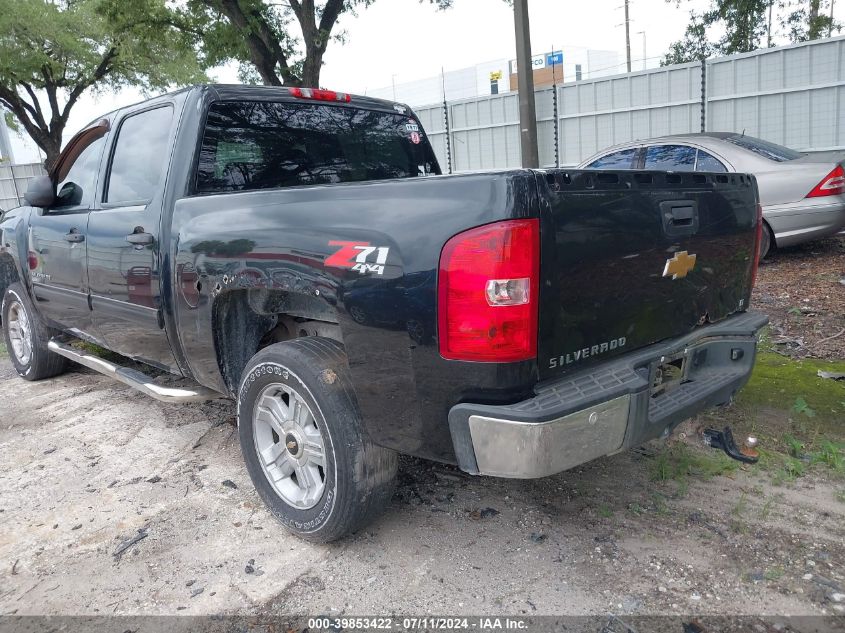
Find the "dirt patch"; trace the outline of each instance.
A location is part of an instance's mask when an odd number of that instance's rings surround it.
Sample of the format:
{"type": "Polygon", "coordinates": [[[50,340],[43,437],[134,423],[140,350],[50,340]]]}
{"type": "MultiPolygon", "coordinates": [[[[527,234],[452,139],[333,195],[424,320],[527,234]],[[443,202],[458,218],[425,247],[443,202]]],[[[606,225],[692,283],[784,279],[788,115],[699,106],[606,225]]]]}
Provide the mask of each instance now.
{"type": "Polygon", "coordinates": [[[769,314],[771,321],[771,342],[779,352],[798,358],[811,357],[826,359],[845,359],[845,237],[839,236],[794,247],[776,250],[761,264],[752,302],[754,308],[769,314]]]}
{"type": "Polygon", "coordinates": [[[332,546],[316,547],[289,536],[267,511],[255,493],[243,467],[229,403],[177,407],[157,403],[85,370],[38,383],[20,381],[5,359],[0,362],[0,400],[4,405],[0,436],[0,614],[104,614],[299,613],[339,615],[414,611],[418,613],[607,614],[837,614],[832,596],[845,581],[845,484],[822,465],[809,466],[802,476],[775,482],[770,469],[742,467],[700,447],[696,425],[731,422],[739,407],[683,426],[675,441],[609,457],[545,480],[519,481],[472,477],[448,467],[410,458],[402,460],[398,493],[384,515],[364,531],[332,546]]]}

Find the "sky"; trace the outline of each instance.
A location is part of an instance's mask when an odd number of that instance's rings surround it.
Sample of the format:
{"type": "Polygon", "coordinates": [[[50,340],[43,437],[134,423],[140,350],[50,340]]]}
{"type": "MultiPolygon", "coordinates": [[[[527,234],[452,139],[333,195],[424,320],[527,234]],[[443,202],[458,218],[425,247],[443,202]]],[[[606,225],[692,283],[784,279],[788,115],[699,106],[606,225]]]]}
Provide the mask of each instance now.
{"type": "MultiPolygon", "coordinates": [[[[330,43],[320,81],[323,87],[361,95],[368,90],[438,75],[441,69],[454,70],[493,60],[515,58],[515,39],[512,9],[502,0],[455,0],[452,9],[439,11],[426,0],[379,0],[370,7],[359,11],[357,18],[349,15],[342,17],[338,28],[347,31],[346,44],[330,43]]],[[[618,51],[623,62],[625,58],[625,41],[623,0],[528,0],[532,48],[535,54],[569,45],[618,51]]],[[[663,0],[630,0],[632,66],[636,69],[642,68],[643,30],[646,38],[646,54],[648,67],[656,66],[672,42],[682,37],[692,9],[700,10],[709,5],[709,0],[681,0],[681,5],[663,0]]],[[[142,100],[144,96],[136,90],[128,89],[117,93],[86,93],[72,112],[66,129],[65,140],[99,114],[142,100]]],[[[37,149],[30,140],[12,136],[12,144],[16,162],[31,162],[39,160],[37,149]]],[[[225,67],[210,73],[216,81],[236,82],[234,68],[225,67]]],[[[845,21],[845,1],[835,4],[837,20],[845,21]]]]}

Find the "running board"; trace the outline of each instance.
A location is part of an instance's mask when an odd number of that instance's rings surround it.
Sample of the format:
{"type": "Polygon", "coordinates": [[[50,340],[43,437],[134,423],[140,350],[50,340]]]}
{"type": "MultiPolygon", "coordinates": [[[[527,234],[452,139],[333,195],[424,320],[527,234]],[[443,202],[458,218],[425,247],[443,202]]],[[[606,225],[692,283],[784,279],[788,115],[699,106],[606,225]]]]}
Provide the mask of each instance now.
{"type": "Polygon", "coordinates": [[[48,344],[48,349],[55,353],[119,381],[161,402],[176,403],[202,402],[222,398],[222,394],[198,385],[190,389],[164,386],[156,384],[152,378],[137,370],[115,364],[89,353],[53,339],[48,344]]]}

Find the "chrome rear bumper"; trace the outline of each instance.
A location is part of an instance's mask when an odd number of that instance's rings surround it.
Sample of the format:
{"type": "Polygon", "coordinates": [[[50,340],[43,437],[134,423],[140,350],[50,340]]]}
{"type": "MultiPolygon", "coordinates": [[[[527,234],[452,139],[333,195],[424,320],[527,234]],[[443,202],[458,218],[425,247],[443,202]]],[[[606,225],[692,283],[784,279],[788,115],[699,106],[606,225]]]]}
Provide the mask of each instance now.
{"type": "Polygon", "coordinates": [[[727,403],[749,379],[756,352],[757,333],[769,320],[764,314],[746,312],[698,329],[688,335],[641,349],[535,388],[533,397],[511,405],[489,405],[462,403],[452,408],[449,415],[450,429],[459,466],[468,473],[513,478],[537,478],[554,474],[592,460],[670,433],[678,423],[709,407],[727,403]],[[672,389],[655,396],[653,388],[658,367],[668,359],[684,358],[684,379],[672,389]]]}

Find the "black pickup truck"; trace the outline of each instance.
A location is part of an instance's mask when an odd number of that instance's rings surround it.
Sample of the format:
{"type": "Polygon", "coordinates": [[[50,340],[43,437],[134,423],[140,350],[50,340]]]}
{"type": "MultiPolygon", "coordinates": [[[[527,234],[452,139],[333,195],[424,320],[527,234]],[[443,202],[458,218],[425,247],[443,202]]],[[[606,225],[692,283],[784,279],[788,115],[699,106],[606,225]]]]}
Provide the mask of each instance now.
{"type": "Polygon", "coordinates": [[[517,478],[543,477],[668,434],[678,423],[706,407],[728,403],[749,377],[764,316],[747,310],[758,263],[761,221],[755,180],[750,175],[629,171],[514,170],[443,176],[421,123],[405,105],[324,90],[204,85],[168,94],[104,116],[71,139],[51,174],[32,181],[25,206],[9,212],[0,226],[0,287],[5,340],[15,369],[27,381],[60,374],[69,359],[110,375],[161,400],[177,402],[226,397],[236,399],[241,449],[256,489],[275,515],[296,534],[317,541],[330,541],[361,527],[392,497],[399,452],[454,464],[468,473],[517,478]],[[121,366],[76,343],[81,339],[185,380],[155,380],[128,361],[121,366]]]}

